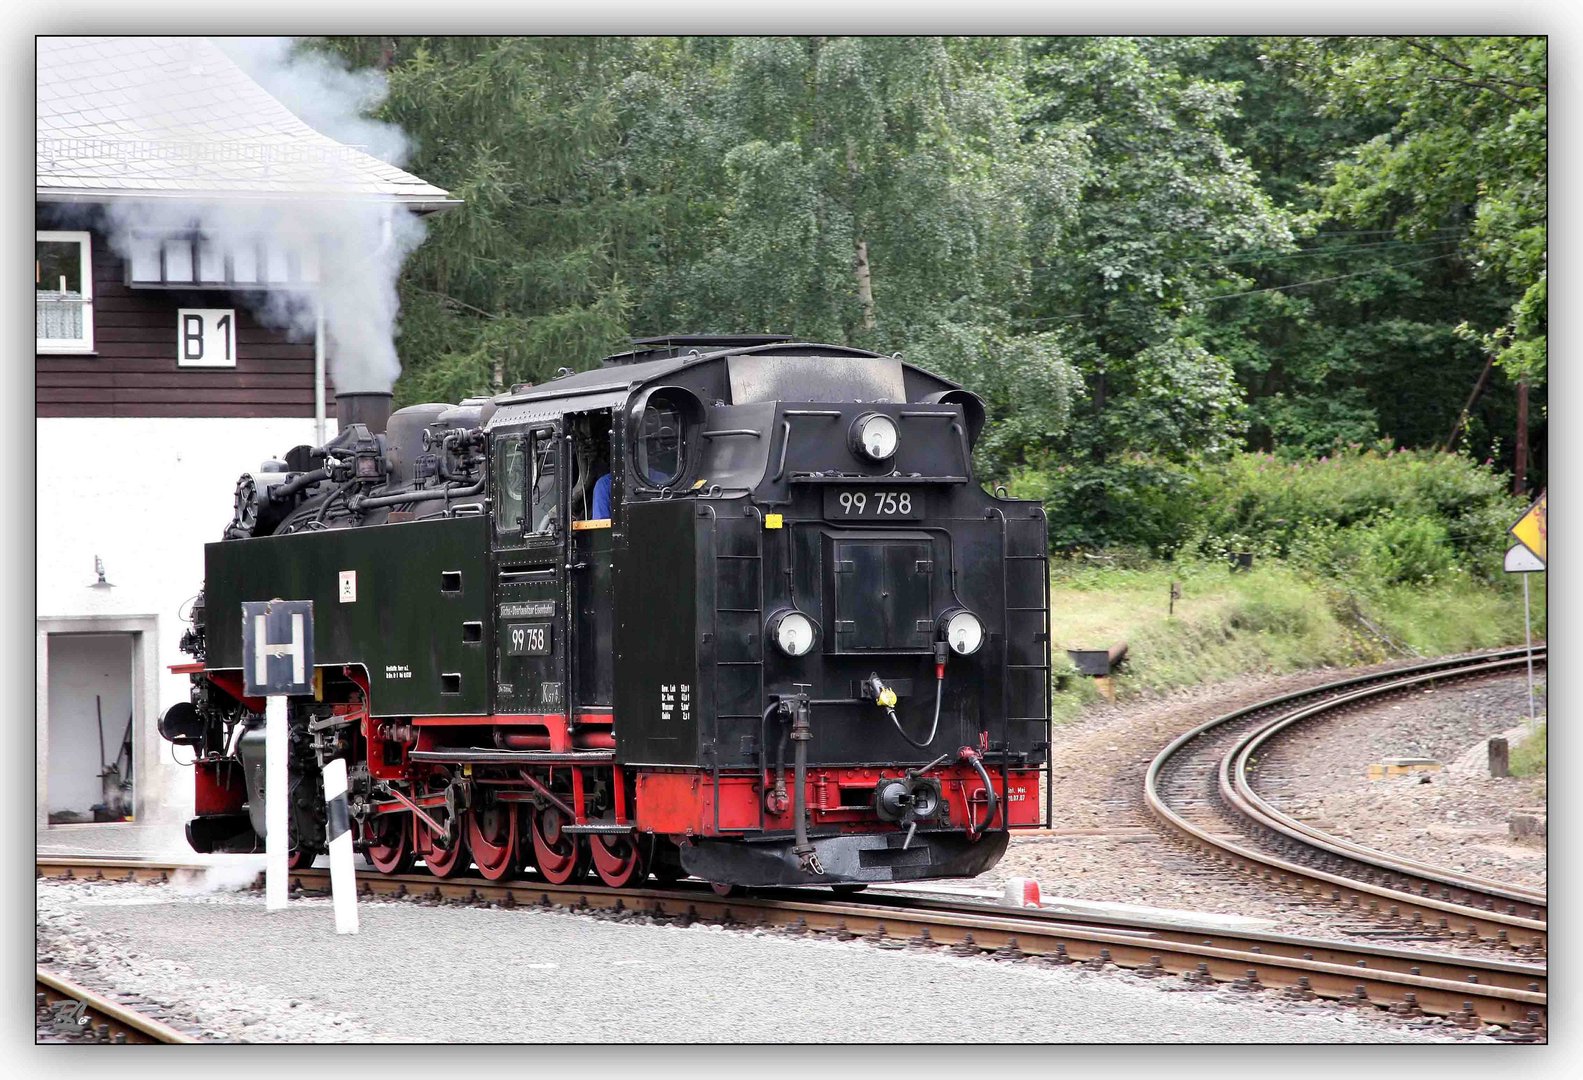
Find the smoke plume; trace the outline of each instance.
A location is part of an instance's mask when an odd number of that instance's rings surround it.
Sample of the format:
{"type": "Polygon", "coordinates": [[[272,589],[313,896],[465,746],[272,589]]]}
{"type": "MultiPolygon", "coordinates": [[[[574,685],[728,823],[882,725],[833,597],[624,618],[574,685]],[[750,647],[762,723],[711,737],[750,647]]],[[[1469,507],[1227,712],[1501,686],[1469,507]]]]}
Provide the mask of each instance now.
{"type": "MultiPolygon", "coordinates": [[[[354,167],[349,155],[300,153],[301,148],[276,144],[259,148],[264,175],[314,193],[217,200],[142,200],[110,204],[105,214],[111,245],[126,259],[150,236],[188,233],[225,252],[241,248],[286,252],[302,267],[316,262],[319,287],[273,287],[234,293],[260,321],[297,341],[312,341],[322,305],[329,369],[337,391],[389,391],[401,372],[395,342],[399,304],[396,285],[402,264],[424,237],[422,220],[396,202],[336,192],[352,183],[354,167]]],[[[294,50],[290,39],[229,39],[213,41],[240,69],[297,116],[320,133],[399,167],[409,146],[401,128],[366,116],[383,100],[387,85],[381,72],[348,70],[337,58],[294,50]]]]}

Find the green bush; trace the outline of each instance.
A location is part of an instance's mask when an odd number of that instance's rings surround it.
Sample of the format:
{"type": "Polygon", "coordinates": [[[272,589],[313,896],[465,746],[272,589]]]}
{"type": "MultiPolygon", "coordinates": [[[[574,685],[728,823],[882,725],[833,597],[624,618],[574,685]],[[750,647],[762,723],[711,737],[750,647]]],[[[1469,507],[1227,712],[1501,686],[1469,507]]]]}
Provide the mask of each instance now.
{"type": "Polygon", "coordinates": [[[1507,528],[1522,510],[1522,501],[1506,493],[1504,476],[1463,456],[1380,446],[1354,446],[1314,460],[1282,460],[1271,454],[1241,452],[1222,460],[1181,464],[1133,454],[1100,463],[1042,460],[1013,471],[1007,482],[1012,495],[1043,501],[1049,514],[1051,547],[1059,551],[1138,549],[1156,557],[1183,555],[1220,559],[1240,550],[1264,557],[1288,558],[1317,574],[1353,577],[1367,587],[1424,582],[1467,572],[1490,581],[1499,575],[1507,528]]]}
{"type": "Polygon", "coordinates": [[[1051,546],[1057,550],[1140,548],[1161,556],[1175,551],[1198,524],[1193,495],[1197,477],[1193,468],[1140,455],[1126,455],[1101,464],[1060,462],[1052,458],[1012,471],[1006,485],[1013,496],[1043,501],[1048,515],[1051,546]]]}
{"type": "Polygon", "coordinates": [[[1430,582],[1449,573],[1456,567],[1457,555],[1451,545],[1447,528],[1440,521],[1421,515],[1400,518],[1387,514],[1367,531],[1368,563],[1376,581],[1383,584],[1407,584],[1430,582]]]}
{"type": "Polygon", "coordinates": [[[1327,555],[1339,565],[1373,561],[1390,582],[1419,580],[1460,568],[1498,574],[1506,529],[1521,511],[1521,501],[1506,494],[1503,476],[1463,456],[1427,451],[1394,450],[1383,444],[1370,448],[1355,447],[1313,460],[1283,462],[1268,454],[1242,453],[1217,466],[1199,468],[1195,492],[1203,517],[1196,543],[1205,555],[1242,543],[1283,557],[1305,547],[1309,555],[1327,555]],[[1423,559],[1421,570],[1412,563],[1423,559]]]}

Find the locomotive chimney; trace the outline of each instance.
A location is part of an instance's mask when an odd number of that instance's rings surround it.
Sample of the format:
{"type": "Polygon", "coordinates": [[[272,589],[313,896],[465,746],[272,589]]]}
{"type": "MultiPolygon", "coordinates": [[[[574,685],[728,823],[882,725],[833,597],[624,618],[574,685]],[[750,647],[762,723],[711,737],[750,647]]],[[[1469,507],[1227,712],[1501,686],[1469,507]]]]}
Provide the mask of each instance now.
{"type": "Polygon", "coordinates": [[[384,434],[392,407],[393,393],[377,391],[338,392],[335,396],[338,427],[343,430],[350,424],[359,423],[364,424],[371,434],[384,434]]]}

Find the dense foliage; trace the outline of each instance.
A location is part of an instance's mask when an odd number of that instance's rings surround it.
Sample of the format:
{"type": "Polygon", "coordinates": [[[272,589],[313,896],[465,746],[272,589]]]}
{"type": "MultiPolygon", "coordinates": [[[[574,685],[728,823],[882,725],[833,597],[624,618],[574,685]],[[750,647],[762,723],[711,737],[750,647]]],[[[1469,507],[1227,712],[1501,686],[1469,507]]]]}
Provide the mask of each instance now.
{"type": "Polygon", "coordinates": [[[1471,459],[1511,468],[1519,380],[1531,390],[1529,482],[1542,483],[1546,354],[1547,44],[1540,38],[402,38],[330,38],[310,44],[386,74],[389,92],[379,112],[412,136],[409,168],[466,200],[438,218],[402,277],[402,401],[454,398],[589,365],[633,336],[670,332],[784,332],[894,352],[967,383],[986,398],[995,419],[979,452],[985,472],[1046,497],[1059,546],[1139,545],[1162,551],[1225,540],[1355,564],[1373,549],[1347,530],[1360,527],[1433,573],[1468,564],[1461,532],[1491,507],[1503,483],[1471,459]],[[1330,482],[1401,494],[1353,514],[1328,495],[1330,482]],[[1347,450],[1384,439],[1413,453],[1347,450]]]}

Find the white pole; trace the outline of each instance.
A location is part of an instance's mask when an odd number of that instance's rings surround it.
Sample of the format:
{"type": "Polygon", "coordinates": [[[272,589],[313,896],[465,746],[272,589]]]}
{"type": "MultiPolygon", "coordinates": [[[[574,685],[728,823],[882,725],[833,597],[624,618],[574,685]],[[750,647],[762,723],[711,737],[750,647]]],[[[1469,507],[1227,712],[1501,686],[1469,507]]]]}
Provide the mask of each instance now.
{"type": "MultiPolygon", "coordinates": [[[[315,432],[316,446],[323,446],[327,440],[325,326],[322,291],[315,291],[315,355],[314,384],[315,406],[315,432]]],[[[322,282],[318,289],[322,290],[322,282]]]]}
{"type": "Polygon", "coordinates": [[[1529,709],[1527,726],[1531,732],[1536,725],[1533,677],[1533,653],[1531,633],[1529,574],[1525,572],[1522,576],[1524,588],[1525,614],[1525,639],[1527,650],[1527,685],[1529,709]]]}
{"type": "Polygon", "coordinates": [[[265,782],[266,822],[266,910],[283,910],[287,904],[287,863],[289,848],[288,822],[289,784],[287,764],[288,752],[287,697],[273,694],[266,699],[266,769],[265,782]]]}
{"type": "Polygon", "coordinates": [[[336,934],[357,934],[358,919],[353,861],[353,845],[347,801],[348,785],[346,761],[335,757],[325,764],[323,770],[324,791],[327,804],[327,828],[330,874],[336,934]]]}

